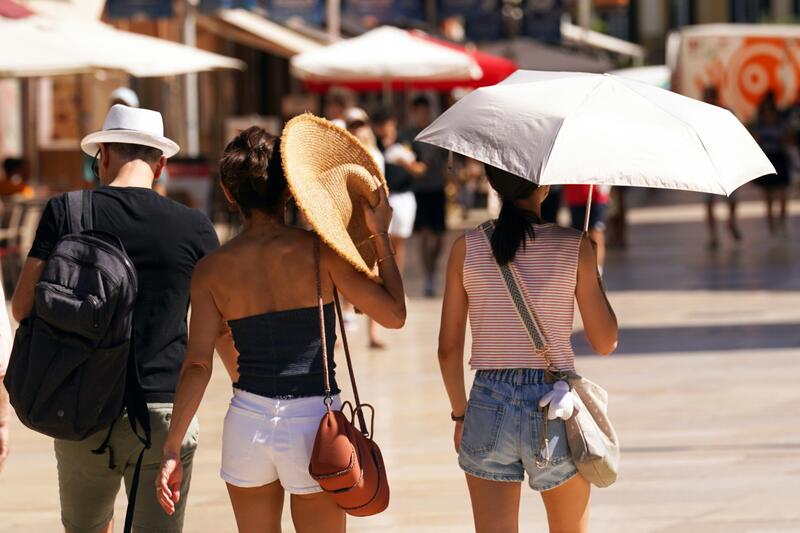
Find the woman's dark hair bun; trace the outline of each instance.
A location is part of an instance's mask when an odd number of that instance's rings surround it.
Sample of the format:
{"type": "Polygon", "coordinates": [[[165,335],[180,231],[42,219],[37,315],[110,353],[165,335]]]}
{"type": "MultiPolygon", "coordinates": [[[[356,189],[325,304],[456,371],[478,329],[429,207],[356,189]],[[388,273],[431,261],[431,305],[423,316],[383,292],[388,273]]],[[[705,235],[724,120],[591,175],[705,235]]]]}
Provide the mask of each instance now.
{"type": "Polygon", "coordinates": [[[280,149],[280,139],[256,126],[252,126],[238,135],[226,146],[219,164],[221,180],[243,212],[248,216],[256,209],[272,212],[279,208],[281,200],[287,185],[281,162],[280,149]]]}

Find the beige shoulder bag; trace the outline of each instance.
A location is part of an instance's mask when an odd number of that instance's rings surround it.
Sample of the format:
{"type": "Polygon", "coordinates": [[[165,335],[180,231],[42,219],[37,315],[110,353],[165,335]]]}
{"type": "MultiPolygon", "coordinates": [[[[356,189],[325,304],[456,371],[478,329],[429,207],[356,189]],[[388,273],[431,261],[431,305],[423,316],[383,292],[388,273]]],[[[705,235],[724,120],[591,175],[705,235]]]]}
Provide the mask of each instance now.
{"type": "MultiPolygon", "coordinates": [[[[510,297],[530,338],[535,352],[545,358],[549,380],[553,382],[561,380],[566,381],[574,394],[575,414],[565,421],[567,438],[573,460],[580,474],[591,483],[599,487],[608,487],[616,481],[618,472],[620,451],[618,438],[607,413],[608,393],[598,385],[582,377],[572,370],[563,371],[554,367],[549,356],[546,338],[542,333],[536,314],[525,297],[513,266],[509,264],[504,266],[498,265],[510,297]]],[[[548,448],[546,424],[547,419],[546,412],[544,418],[545,428],[542,432],[540,457],[545,457],[548,448]]],[[[483,224],[480,228],[490,243],[494,228],[494,222],[490,221],[483,224]]]]}

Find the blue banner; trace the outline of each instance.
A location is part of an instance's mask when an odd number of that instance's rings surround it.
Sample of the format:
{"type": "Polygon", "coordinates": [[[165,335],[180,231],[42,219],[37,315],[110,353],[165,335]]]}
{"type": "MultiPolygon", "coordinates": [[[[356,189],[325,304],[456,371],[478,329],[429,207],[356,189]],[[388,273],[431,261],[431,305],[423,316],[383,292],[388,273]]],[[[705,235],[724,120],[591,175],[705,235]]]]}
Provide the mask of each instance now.
{"type": "Polygon", "coordinates": [[[467,39],[474,41],[488,41],[501,39],[503,35],[502,5],[501,0],[439,0],[438,13],[440,21],[447,18],[454,17],[461,18],[464,23],[467,39]]]}
{"type": "Polygon", "coordinates": [[[267,13],[269,18],[280,22],[284,22],[295,17],[302,19],[306,24],[320,27],[324,25],[325,21],[325,0],[267,0],[267,13]]]}
{"type": "Polygon", "coordinates": [[[363,21],[370,21],[382,24],[393,24],[405,20],[425,20],[424,0],[342,0],[342,17],[363,21]]]}
{"type": "Polygon", "coordinates": [[[259,8],[265,9],[265,0],[200,0],[198,7],[199,10],[205,13],[212,13],[224,9],[233,9],[240,8],[250,10],[258,7],[259,8]]]}
{"type": "Polygon", "coordinates": [[[528,36],[543,42],[555,44],[560,44],[561,40],[560,23],[564,8],[563,4],[563,0],[527,0],[525,12],[524,33],[528,36]]]}
{"type": "Polygon", "coordinates": [[[146,18],[169,18],[173,16],[173,2],[170,0],[107,0],[106,4],[107,8],[107,14],[110,19],[119,19],[145,17],[146,18]]]}

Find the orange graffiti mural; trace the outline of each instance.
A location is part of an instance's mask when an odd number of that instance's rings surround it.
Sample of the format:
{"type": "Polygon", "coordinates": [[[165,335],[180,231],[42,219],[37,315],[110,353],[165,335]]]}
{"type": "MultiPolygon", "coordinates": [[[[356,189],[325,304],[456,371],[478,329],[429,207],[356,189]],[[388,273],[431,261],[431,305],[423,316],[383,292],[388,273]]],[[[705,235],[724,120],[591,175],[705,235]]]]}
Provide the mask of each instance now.
{"type": "Polygon", "coordinates": [[[729,57],[724,58],[717,54],[707,58],[702,70],[693,77],[693,89],[700,95],[704,87],[712,85],[718,89],[722,105],[730,109],[743,120],[748,121],[752,119],[759,104],[767,92],[771,91],[775,94],[778,105],[782,108],[792,105],[796,102],[800,88],[800,43],[795,39],[760,37],[749,37],[742,40],[729,57]]]}

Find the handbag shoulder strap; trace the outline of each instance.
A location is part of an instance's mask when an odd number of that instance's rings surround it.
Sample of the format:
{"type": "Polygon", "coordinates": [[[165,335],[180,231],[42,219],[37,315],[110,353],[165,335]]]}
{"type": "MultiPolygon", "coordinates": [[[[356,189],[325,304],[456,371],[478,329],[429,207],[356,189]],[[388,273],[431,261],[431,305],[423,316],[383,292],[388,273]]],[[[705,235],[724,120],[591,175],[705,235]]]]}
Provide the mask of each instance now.
{"type": "MultiPolygon", "coordinates": [[[[316,269],[317,297],[320,322],[320,332],[322,341],[325,402],[329,409],[332,403],[328,357],[326,328],[322,293],[320,247],[319,239],[315,237],[314,242],[315,265],[316,269]]],[[[355,406],[354,411],[359,421],[360,429],[365,436],[369,437],[370,433],[362,410],[350,353],[346,330],[344,323],[338,292],[334,286],[334,301],[343,343],[349,375],[351,383],[355,406]]]]}
{"type": "MultiPolygon", "coordinates": [[[[517,273],[512,264],[500,265],[496,260],[492,258],[500,273],[510,298],[525,329],[532,343],[535,353],[543,357],[549,369],[554,367],[548,354],[548,346],[545,335],[542,333],[537,316],[525,297],[518,279],[517,273]]],[[[490,220],[482,224],[479,228],[485,236],[490,246],[495,227],[495,222],[490,220]]]]}

